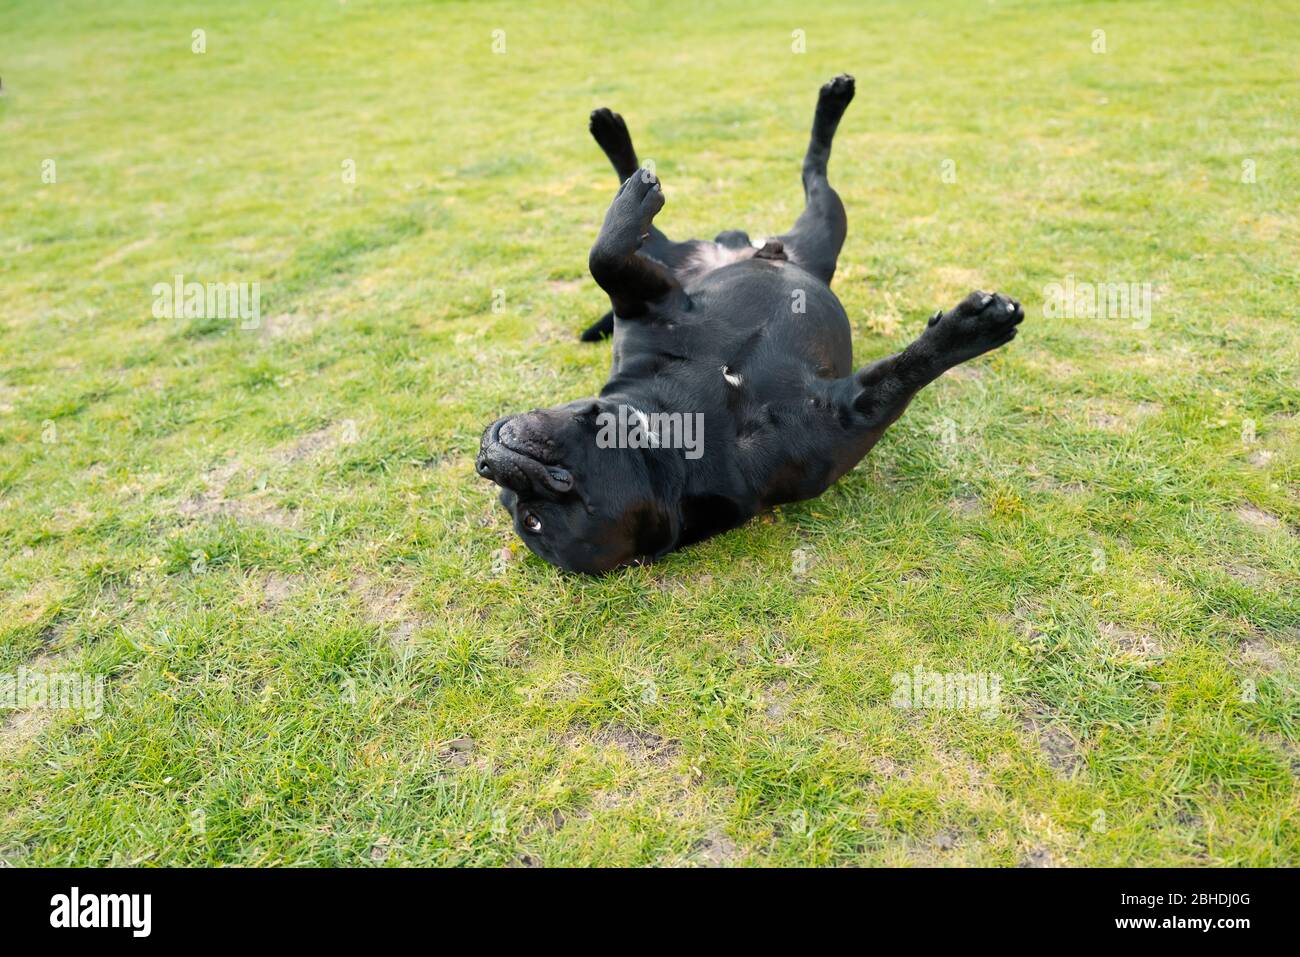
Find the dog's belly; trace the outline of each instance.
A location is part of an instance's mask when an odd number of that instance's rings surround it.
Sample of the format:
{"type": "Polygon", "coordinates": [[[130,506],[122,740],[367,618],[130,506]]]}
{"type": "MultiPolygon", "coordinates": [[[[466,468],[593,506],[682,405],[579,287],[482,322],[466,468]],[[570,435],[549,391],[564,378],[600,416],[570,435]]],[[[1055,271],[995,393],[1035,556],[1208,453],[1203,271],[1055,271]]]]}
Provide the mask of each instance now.
{"type": "Polygon", "coordinates": [[[796,368],[820,378],[839,378],[851,373],[851,331],[844,309],[827,285],[790,262],[746,259],[711,271],[686,287],[693,309],[678,318],[690,338],[691,355],[718,357],[731,375],[748,378],[748,385],[760,394],[782,392],[795,385],[790,379],[796,368]]]}

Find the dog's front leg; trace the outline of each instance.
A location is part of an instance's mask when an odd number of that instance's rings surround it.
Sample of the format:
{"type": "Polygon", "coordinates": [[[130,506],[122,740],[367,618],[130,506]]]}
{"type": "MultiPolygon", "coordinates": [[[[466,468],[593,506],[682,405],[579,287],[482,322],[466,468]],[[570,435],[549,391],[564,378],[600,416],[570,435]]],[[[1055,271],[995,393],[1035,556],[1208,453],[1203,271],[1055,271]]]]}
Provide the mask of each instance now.
{"type": "Polygon", "coordinates": [[[900,416],[916,393],[950,368],[1007,343],[1013,339],[1024,316],[1021,304],[1003,295],[975,291],[952,310],[935,312],[921,336],[901,352],[868,365],[850,377],[835,382],[836,404],[842,417],[850,421],[858,434],[870,434],[872,441],[900,416]]]}
{"type": "Polygon", "coordinates": [[[664,206],[664,196],[658,180],[649,170],[641,169],[624,182],[610,207],[589,257],[591,275],[610,297],[614,315],[626,319],[642,316],[657,304],[684,296],[679,284],[662,265],[637,253],[650,228],[653,218],[664,206]]]}

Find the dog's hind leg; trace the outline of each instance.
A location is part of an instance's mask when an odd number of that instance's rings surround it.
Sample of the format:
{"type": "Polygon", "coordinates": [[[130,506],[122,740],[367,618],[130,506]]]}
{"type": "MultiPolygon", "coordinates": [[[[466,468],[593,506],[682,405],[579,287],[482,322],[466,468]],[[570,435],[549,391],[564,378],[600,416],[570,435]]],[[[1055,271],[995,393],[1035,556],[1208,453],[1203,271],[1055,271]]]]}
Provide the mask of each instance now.
{"type": "Polygon", "coordinates": [[[626,181],[639,167],[639,162],[624,119],[618,114],[606,108],[599,108],[590,114],[589,129],[593,137],[605,152],[619,178],[620,183],[626,181]]]}
{"type": "Polygon", "coordinates": [[[806,205],[791,231],[775,238],[783,244],[787,256],[798,265],[829,284],[834,274],[838,257],[847,233],[847,221],[843,203],[828,181],[827,170],[832,141],[841,118],[855,93],[855,78],[846,74],[838,76],[821,87],[809,144],[802,168],[802,176],[806,205]]]}

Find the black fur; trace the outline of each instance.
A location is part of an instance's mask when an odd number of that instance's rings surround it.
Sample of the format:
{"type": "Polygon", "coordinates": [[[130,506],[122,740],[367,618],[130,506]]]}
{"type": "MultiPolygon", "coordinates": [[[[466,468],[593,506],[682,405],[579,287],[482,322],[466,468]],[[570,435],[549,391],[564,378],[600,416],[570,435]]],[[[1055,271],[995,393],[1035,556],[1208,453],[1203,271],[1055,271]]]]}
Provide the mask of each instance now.
{"type": "Polygon", "coordinates": [[[839,76],[821,88],[802,173],[806,206],[791,230],[756,249],[742,231],[723,232],[713,241],[672,242],[652,224],[665,199],[657,177],[639,167],[623,118],[603,108],[591,114],[591,131],[623,181],[589,256],[590,273],[610,297],[613,310],[584,333],[583,340],[614,334],[612,374],[598,397],[497,420],[483,435],[476,470],[502,487],[501,499],[527,547],[544,559],[569,570],[594,573],[654,557],[742,524],[763,508],[816,496],[863,458],[918,391],[953,366],[1011,341],[1024,315],[1019,303],[1002,295],[973,292],[952,310],[936,313],[918,339],[901,352],[852,373],[850,328],[843,308],[829,287],[847,228],[843,205],[826,178],[833,134],[854,93],[853,77],[839,76]],[[681,447],[607,448],[596,443],[603,415],[618,415],[620,407],[645,416],[661,413],[701,414],[703,425],[702,455],[691,459],[681,447]]]}

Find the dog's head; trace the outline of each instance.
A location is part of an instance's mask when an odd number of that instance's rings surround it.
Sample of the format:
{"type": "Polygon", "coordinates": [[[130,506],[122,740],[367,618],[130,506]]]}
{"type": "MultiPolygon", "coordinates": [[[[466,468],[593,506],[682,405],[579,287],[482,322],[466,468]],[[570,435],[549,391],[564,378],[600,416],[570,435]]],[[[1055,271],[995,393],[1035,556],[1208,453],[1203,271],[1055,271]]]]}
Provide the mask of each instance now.
{"type": "Polygon", "coordinates": [[[675,545],[680,525],[677,508],[663,486],[673,484],[662,472],[653,450],[599,446],[598,441],[603,410],[600,400],[590,399],[502,418],[485,429],[476,463],[477,474],[501,486],[500,502],[512,516],[516,532],[535,555],[566,570],[595,574],[666,552],[675,545]]]}

